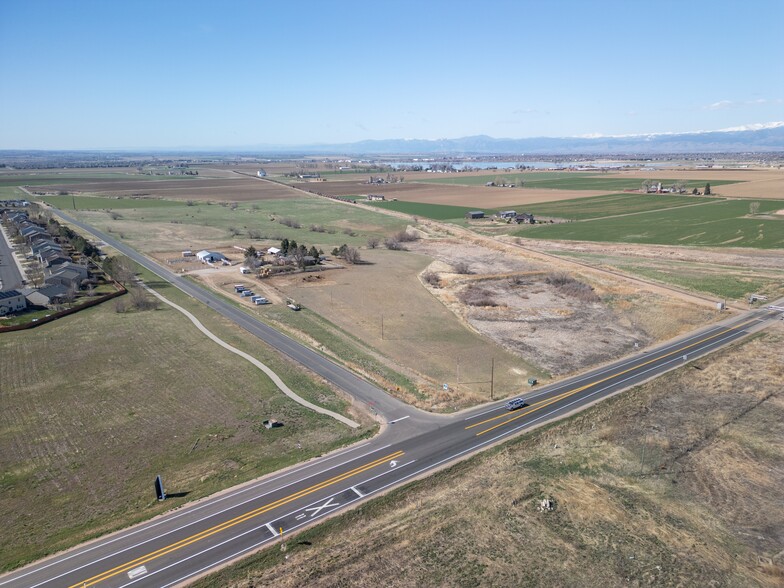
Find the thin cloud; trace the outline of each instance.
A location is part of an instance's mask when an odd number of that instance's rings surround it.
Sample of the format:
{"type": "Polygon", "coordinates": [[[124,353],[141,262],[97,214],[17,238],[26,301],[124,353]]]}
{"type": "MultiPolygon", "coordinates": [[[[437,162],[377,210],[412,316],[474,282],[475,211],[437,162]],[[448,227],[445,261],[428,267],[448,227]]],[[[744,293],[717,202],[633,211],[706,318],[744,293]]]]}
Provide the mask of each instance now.
{"type": "Polygon", "coordinates": [[[705,110],[721,110],[746,106],[770,104],[782,104],[784,101],[780,98],[775,99],[759,98],[758,99],[741,101],[723,100],[718,101],[703,107],[705,110]]]}

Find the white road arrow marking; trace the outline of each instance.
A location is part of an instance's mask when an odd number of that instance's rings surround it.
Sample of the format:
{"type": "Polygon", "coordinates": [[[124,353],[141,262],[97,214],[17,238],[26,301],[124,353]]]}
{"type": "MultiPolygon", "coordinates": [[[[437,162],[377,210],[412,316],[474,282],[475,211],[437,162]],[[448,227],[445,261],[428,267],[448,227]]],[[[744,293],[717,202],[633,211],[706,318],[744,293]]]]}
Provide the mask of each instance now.
{"type": "Polygon", "coordinates": [[[325,508],[333,508],[339,506],[339,503],[333,503],[333,498],[330,498],[328,501],[318,507],[308,508],[304,509],[307,511],[312,511],[310,515],[311,518],[315,516],[325,508]]]}

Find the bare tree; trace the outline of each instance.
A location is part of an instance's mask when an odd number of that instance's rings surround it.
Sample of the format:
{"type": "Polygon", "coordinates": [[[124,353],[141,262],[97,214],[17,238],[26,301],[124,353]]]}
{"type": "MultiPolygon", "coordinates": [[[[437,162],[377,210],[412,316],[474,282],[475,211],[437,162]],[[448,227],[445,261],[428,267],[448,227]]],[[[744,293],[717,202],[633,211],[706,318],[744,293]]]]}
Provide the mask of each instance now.
{"type": "Polygon", "coordinates": [[[753,202],[749,203],[749,211],[751,215],[755,215],[759,213],[760,203],[755,201],[756,202],[753,202]]]}
{"type": "Polygon", "coordinates": [[[367,244],[368,248],[373,249],[374,249],[379,246],[380,240],[379,238],[375,236],[372,236],[367,239],[367,244]]]}

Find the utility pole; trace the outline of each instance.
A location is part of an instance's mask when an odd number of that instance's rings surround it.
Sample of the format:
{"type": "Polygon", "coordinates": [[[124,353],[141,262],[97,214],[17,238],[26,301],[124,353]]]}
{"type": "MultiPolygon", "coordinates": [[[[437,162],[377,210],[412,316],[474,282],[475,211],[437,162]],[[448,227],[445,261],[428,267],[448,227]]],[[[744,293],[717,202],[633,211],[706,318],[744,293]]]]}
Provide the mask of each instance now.
{"type": "Polygon", "coordinates": [[[381,317],[381,336],[382,342],[384,339],[384,316],[382,312],[381,317]]]}
{"type": "Polygon", "coordinates": [[[457,380],[455,390],[456,392],[459,391],[459,384],[460,368],[459,357],[457,360],[456,379],[457,380]]]}
{"type": "Polygon", "coordinates": [[[491,358],[491,375],[490,388],[490,392],[491,400],[495,399],[494,398],[494,358],[495,357],[491,358]]]}

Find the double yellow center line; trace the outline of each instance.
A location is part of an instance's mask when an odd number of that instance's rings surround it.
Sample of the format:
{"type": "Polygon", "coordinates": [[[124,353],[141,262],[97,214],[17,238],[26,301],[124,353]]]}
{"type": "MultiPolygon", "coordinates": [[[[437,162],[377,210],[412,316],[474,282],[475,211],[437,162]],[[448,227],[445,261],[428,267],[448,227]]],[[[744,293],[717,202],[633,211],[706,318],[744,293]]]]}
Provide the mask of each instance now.
{"type": "Polygon", "coordinates": [[[579,387],[573,390],[568,390],[549,399],[538,402],[532,405],[526,410],[509,418],[508,412],[465,427],[466,430],[473,428],[501,419],[508,419],[477,433],[476,436],[480,436],[542,409],[554,403],[612,379],[645,366],[662,360],[671,356],[683,354],[686,350],[732,331],[737,330],[757,320],[751,319],[688,345],[637,365],[594,382],[579,387]]]}
{"type": "Polygon", "coordinates": [[[241,515],[176,542],[73,585],[68,588],[87,588],[95,585],[102,581],[129,571],[148,562],[180,549],[261,515],[286,504],[374,468],[394,459],[401,457],[405,452],[398,451],[319,483],[241,515]]]}

